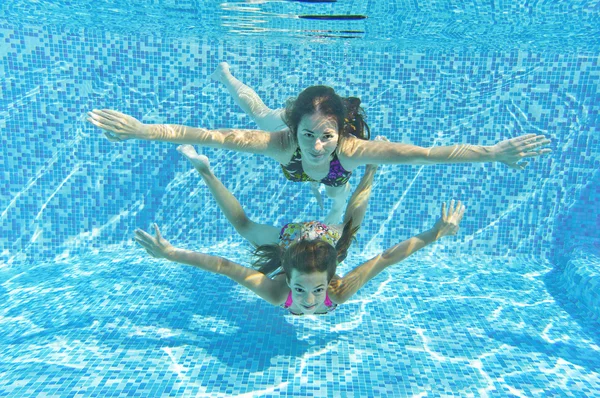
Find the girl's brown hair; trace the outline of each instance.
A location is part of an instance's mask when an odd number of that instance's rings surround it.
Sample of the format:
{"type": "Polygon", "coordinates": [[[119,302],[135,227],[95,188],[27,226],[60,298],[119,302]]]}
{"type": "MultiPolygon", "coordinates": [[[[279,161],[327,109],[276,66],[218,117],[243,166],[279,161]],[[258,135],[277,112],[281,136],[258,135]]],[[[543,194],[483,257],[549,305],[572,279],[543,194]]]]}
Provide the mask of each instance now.
{"type": "Polygon", "coordinates": [[[314,240],[302,240],[291,245],[288,249],[283,249],[280,245],[274,244],[262,245],[256,248],[253,252],[255,259],[252,266],[262,273],[267,275],[272,273],[283,266],[283,271],[288,279],[291,277],[291,270],[296,269],[299,273],[327,272],[328,281],[331,281],[336,272],[337,264],[346,258],[348,249],[359,227],[352,227],[352,218],[345,223],[342,234],[335,247],[328,243],[320,239],[314,240]]]}

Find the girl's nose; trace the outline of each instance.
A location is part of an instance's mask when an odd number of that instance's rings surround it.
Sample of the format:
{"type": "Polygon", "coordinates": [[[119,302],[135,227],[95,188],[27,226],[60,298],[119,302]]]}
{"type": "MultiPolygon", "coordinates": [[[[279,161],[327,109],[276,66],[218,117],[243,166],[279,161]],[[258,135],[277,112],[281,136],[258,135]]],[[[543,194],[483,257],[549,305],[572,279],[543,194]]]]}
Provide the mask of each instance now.
{"type": "Polygon", "coordinates": [[[323,148],[323,142],[322,144],[321,140],[317,139],[314,144],[315,150],[321,151],[323,148]]]}

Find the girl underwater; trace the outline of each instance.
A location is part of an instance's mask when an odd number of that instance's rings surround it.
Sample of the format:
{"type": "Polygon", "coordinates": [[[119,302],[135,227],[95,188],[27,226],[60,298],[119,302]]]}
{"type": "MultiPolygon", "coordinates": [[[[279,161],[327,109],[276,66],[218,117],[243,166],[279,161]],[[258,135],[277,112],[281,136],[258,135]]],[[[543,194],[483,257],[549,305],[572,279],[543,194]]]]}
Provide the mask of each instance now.
{"type": "Polygon", "coordinates": [[[327,225],[316,221],[286,224],[283,228],[254,222],[247,217],[239,202],[225,187],[211,171],[207,157],[196,153],[191,145],[183,145],[177,148],[194,166],[212,193],[221,209],[237,231],[255,247],[253,269],[219,257],[178,248],[170,244],[161,234],[158,226],[154,224],[155,236],[140,229],[135,231],[135,239],[151,256],[197,267],[207,271],[224,275],[250,290],[271,304],[285,308],[295,315],[320,315],[330,312],[353,296],[361,287],[386,268],[401,261],[417,251],[445,236],[457,234],[465,209],[461,202],[451,201],[447,210],[445,202],[442,206],[441,216],[431,229],[398,244],[358,266],[341,278],[336,273],[337,264],[344,259],[353,238],[365,214],[377,165],[368,165],[362,178],[348,204],[343,225],[327,225]]]}

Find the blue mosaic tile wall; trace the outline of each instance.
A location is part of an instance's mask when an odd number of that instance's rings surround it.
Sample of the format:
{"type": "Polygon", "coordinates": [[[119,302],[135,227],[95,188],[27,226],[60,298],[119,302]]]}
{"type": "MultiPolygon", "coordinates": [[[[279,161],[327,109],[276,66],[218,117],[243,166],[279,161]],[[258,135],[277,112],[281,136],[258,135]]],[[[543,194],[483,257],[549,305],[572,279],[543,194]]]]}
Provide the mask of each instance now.
{"type": "MultiPolygon", "coordinates": [[[[598,206],[586,201],[584,192],[596,192],[600,153],[598,129],[598,55],[567,55],[518,52],[394,52],[385,48],[369,51],[312,44],[293,46],[264,43],[249,48],[242,43],[124,36],[49,28],[15,30],[5,25],[0,31],[2,160],[1,231],[2,261],[51,257],[131,241],[132,230],[158,222],[173,237],[193,245],[198,239],[210,243],[238,239],[194,173],[171,144],[143,142],[109,143],[98,130],[85,121],[85,113],[92,108],[113,108],[148,121],[211,127],[255,127],[219,85],[207,78],[219,61],[228,60],[235,75],[256,90],[270,107],[278,107],[311,83],[332,85],[341,95],[361,96],[373,133],[390,139],[425,146],[465,142],[490,145],[502,139],[528,133],[544,133],[553,140],[553,155],[533,161],[525,171],[515,172],[499,164],[382,167],[358,245],[386,246],[431,225],[442,200],[453,198],[464,200],[469,211],[458,242],[445,249],[463,252],[502,255],[521,253],[552,256],[563,248],[566,239],[597,238],[598,206]],[[562,227],[568,218],[568,225],[584,225],[570,234],[562,227]]],[[[238,196],[252,217],[279,225],[293,218],[323,218],[306,186],[286,182],[274,162],[256,156],[205,149],[215,165],[215,171],[238,196]]]]}
{"type": "MultiPolygon", "coordinates": [[[[0,174],[0,396],[233,396],[404,396],[408,395],[475,396],[594,396],[600,386],[598,351],[598,235],[599,171],[598,98],[598,54],[558,55],[552,53],[452,51],[400,52],[390,48],[361,49],[308,44],[293,46],[190,39],[182,40],[100,34],[90,30],[24,29],[0,25],[0,174]],[[216,127],[254,127],[221,87],[207,78],[219,61],[227,60],[238,77],[256,89],[268,105],[276,108],[309,84],[330,84],[343,95],[361,96],[374,134],[426,146],[460,142],[488,144],[520,134],[541,132],[553,138],[553,155],[533,162],[525,172],[514,172],[501,165],[381,166],[367,218],[341,274],[370,254],[432,225],[440,202],[452,196],[466,201],[468,212],[458,236],[431,246],[400,266],[390,268],[329,316],[315,318],[285,315],[224,277],[150,258],[131,242],[133,230],[158,222],[164,235],[179,246],[214,252],[244,264],[248,248],[230,227],[200,180],[171,144],[143,142],[110,143],[84,119],[89,109],[110,107],[149,121],[216,127]]],[[[217,175],[236,194],[254,219],[275,223],[323,217],[307,187],[285,181],[274,162],[254,156],[207,149],[217,175]]]]}

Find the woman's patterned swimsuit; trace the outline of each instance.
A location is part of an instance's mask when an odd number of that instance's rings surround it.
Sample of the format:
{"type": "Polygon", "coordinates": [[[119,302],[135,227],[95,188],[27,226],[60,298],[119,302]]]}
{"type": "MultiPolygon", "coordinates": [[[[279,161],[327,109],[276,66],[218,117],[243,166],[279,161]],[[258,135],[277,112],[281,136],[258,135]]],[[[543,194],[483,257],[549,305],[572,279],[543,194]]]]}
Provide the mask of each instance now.
{"type": "MultiPolygon", "coordinates": [[[[335,152],[334,151],[330,164],[329,172],[326,177],[319,181],[325,185],[335,187],[345,185],[350,178],[352,172],[344,169],[341,164],[335,152]]],[[[282,170],[287,179],[296,182],[316,181],[308,176],[304,171],[302,165],[302,156],[300,148],[298,147],[288,164],[286,165],[281,164],[282,170]]]]}

